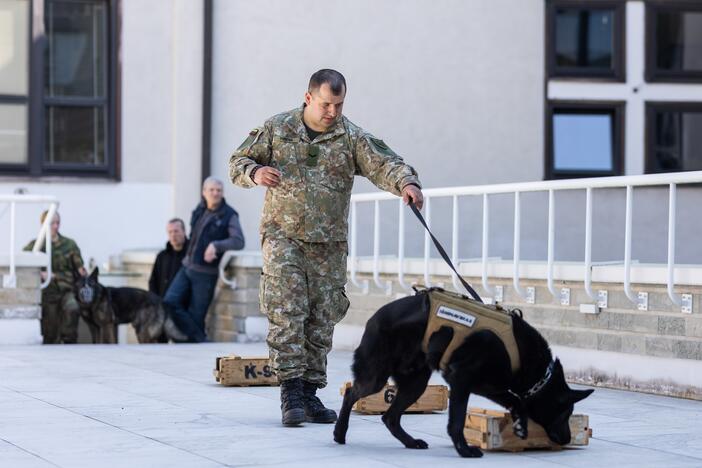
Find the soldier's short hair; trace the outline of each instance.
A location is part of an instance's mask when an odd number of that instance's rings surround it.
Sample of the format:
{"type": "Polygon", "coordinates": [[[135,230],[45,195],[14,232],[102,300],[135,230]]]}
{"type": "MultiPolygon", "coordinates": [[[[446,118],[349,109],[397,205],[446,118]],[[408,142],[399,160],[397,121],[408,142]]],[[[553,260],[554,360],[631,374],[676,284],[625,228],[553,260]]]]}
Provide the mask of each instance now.
{"type": "Polygon", "coordinates": [[[184,221],[180,218],[175,217],[175,218],[170,219],[167,224],[170,224],[179,223],[184,232],[186,230],[184,221]]]}
{"type": "MultiPolygon", "coordinates": [[[[47,216],[48,216],[49,210],[45,210],[41,213],[40,218],[40,224],[43,224],[47,216]]],[[[60,220],[60,216],[57,210],[55,213],[55,216],[59,217],[60,220]]]]}
{"type": "Polygon", "coordinates": [[[333,94],[336,96],[346,92],[347,89],[345,77],[338,71],[331,69],[321,69],[313,74],[310,79],[308,87],[308,91],[311,92],[320,88],[322,84],[328,84],[333,94]]]}

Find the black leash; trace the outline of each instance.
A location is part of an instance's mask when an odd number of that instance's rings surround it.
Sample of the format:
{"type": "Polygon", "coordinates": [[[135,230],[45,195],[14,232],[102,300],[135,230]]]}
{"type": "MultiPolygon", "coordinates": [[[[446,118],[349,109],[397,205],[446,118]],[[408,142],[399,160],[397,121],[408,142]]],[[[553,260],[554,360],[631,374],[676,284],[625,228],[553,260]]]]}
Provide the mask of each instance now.
{"type": "Polygon", "coordinates": [[[441,256],[457,276],[465,288],[476,301],[484,303],[478,294],[461,276],[456,270],[445,250],[430,230],[425,221],[421,213],[415,205],[413,201],[409,201],[409,205],[413,212],[429,234],[441,256]]]}

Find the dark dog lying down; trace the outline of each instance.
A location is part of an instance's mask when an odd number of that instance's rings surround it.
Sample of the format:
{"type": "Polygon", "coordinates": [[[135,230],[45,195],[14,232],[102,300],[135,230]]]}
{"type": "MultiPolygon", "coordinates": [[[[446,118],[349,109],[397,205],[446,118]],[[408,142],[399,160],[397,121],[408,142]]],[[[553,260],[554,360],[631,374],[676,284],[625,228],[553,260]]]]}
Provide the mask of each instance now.
{"type": "MultiPolygon", "coordinates": [[[[575,403],[587,397],[593,390],[573,390],[568,387],[559,360],[552,361],[551,351],[543,337],[520,317],[513,313],[513,330],[521,362],[519,370],[513,375],[510,358],[502,341],[492,331],[480,330],[473,333],[456,349],[442,374],[450,388],[448,432],[457,451],[462,457],[481,457],[483,452],[477,447],[468,445],[463,434],[469,396],[472,392],[484,396],[508,409],[513,417],[515,435],[526,439],[528,417],[543,426],[551,440],[562,445],[569,443],[571,437],[568,421],[575,403]]],[[[381,390],[391,376],[397,385],[397,393],[390,407],[382,419],[389,431],[408,448],[423,449],[429,447],[423,440],[412,438],[400,425],[401,414],[423,394],[432,372],[438,369],[439,362],[453,335],[452,328],[442,327],[430,337],[427,354],[421,349],[429,314],[429,296],[425,290],[416,295],[394,301],[382,307],[368,320],[361,343],[355,352],[353,365],[354,383],[346,392],[334,432],[334,441],[345,444],[351,408],[356,401],[381,390]]]]}
{"type": "Polygon", "coordinates": [[[135,330],[139,343],[149,343],[166,342],[170,339],[177,341],[186,341],[187,337],[177,328],[162,306],[161,299],[155,294],[141,289],[125,287],[106,287],[98,282],[99,271],[96,267],[88,277],[76,276],[75,285],[75,294],[81,307],[81,316],[88,325],[93,339],[93,343],[117,343],[116,330],[116,324],[131,323],[135,330]]]}

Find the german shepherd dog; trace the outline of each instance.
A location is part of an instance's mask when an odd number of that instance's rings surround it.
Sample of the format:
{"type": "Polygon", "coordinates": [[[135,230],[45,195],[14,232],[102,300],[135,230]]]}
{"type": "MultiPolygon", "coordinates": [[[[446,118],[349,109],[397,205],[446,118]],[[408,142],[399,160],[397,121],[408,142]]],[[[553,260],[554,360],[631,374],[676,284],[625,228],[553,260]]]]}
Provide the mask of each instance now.
{"type": "MultiPolygon", "coordinates": [[[[469,396],[472,392],[483,396],[510,410],[513,421],[513,432],[523,440],[528,436],[527,422],[528,418],[543,426],[550,439],[560,445],[569,444],[571,437],[568,421],[575,403],[587,397],[593,390],[572,390],[567,386],[559,359],[554,360],[545,338],[513,311],[513,329],[521,364],[519,369],[513,375],[509,356],[501,339],[491,331],[485,329],[476,331],[467,337],[452,355],[442,374],[450,388],[448,433],[457,452],[463,457],[482,457],[482,450],[466,442],[463,433],[469,396]]],[[[430,337],[426,354],[421,347],[428,321],[430,308],[429,294],[422,290],[415,295],[395,300],[382,307],[368,320],[360,345],[355,351],[352,367],[355,382],[345,393],[339,417],[334,430],[334,440],[340,444],[345,444],[351,408],[360,398],[379,392],[391,376],[397,385],[397,394],[382,420],[391,433],[408,448],[427,449],[427,443],[408,434],[400,425],[400,418],[404,411],[422,395],[433,371],[438,369],[441,358],[453,335],[453,328],[442,327],[430,337]]]]}
{"type": "Polygon", "coordinates": [[[75,274],[74,290],[81,309],[81,316],[87,324],[91,332],[93,343],[103,343],[112,344],[117,343],[116,328],[117,324],[131,323],[135,330],[139,343],[151,343],[166,342],[170,339],[177,341],[186,341],[187,337],[177,328],[162,306],[161,299],[154,293],[137,288],[125,287],[106,287],[98,282],[99,269],[95,268],[88,277],[75,274]]]}

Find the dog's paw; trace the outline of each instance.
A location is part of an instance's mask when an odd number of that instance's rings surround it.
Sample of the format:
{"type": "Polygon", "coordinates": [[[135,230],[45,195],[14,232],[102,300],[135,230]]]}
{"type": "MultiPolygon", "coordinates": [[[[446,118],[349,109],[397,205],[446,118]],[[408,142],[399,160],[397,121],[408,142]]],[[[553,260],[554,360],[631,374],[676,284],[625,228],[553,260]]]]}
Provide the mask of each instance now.
{"type": "Polygon", "coordinates": [[[406,445],[406,448],[415,449],[427,449],[428,445],[424,440],[420,439],[415,439],[414,441],[409,444],[406,445]]]}
{"type": "Polygon", "coordinates": [[[460,447],[456,447],[457,450],[460,456],[466,458],[479,458],[483,456],[483,452],[477,447],[469,445],[467,445],[460,447]]]}
{"type": "Polygon", "coordinates": [[[526,439],[528,436],[528,430],[526,425],[522,423],[520,419],[518,419],[513,422],[513,433],[518,437],[521,439],[526,439]]]}
{"type": "Polygon", "coordinates": [[[339,444],[344,445],[346,442],[345,438],[345,434],[339,433],[336,432],[338,431],[334,431],[334,441],[338,443],[339,444]]]}

